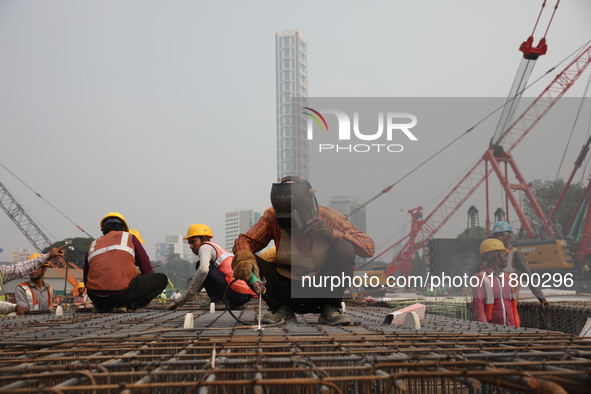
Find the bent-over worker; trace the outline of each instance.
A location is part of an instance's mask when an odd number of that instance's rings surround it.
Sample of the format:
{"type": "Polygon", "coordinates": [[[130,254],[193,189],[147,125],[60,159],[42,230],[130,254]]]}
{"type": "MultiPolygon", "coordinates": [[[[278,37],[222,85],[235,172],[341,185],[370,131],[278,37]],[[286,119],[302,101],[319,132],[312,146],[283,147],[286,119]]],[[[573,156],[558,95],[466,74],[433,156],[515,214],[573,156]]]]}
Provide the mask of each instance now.
{"type": "Polygon", "coordinates": [[[252,272],[259,278],[266,278],[266,291],[262,296],[271,311],[262,317],[262,321],[267,324],[297,322],[295,313],[319,313],[318,323],[333,325],[348,325],[352,321],[341,309],[341,302],[345,289],[344,285],[331,290],[326,287],[320,288],[305,287],[304,278],[353,276],[355,256],[370,257],[376,252],[373,240],[355,227],[345,216],[330,208],[318,205],[310,184],[305,178],[297,176],[287,176],[279,183],[273,184],[271,191],[271,202],[273,206],[267,209],[256,224],[245,233],[240,235],[235,242],[233,251],[236,255],[233,262],[234,277],[250,282],[252,272]],[[270,262],[254,254],[267,246],[272,239],[275,243],[276,253],[274,260],[270,262]]]}
{"type": "Polygon", "coordinates": [[[191,281],[190,288],[168,308],[173,309],[195,299],[197,293],[204,287],[216,309],[225,309],[223,298],[227,286],[232,283],[227,292],[227,299],[231,309],[238,309],[256,295],[244,281],[240,280],[233,283],[235,277],[231,266],[234,255],[216,243],[212,242],[213,234],[210,227],[204,224],[194,224],[189,227],[185,238],[194,254],[200,257],[197,265],[197,269],[191,281]]]}

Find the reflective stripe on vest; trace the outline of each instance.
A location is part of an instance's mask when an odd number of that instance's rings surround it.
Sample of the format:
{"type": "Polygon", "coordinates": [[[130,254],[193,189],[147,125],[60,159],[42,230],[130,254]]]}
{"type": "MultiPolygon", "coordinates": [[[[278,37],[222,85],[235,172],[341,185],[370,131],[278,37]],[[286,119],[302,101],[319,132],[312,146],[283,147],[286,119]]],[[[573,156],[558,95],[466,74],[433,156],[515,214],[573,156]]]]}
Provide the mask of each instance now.
{"type": "Polygon", "coordinates": [[[121,241],[119,245],[112,245],[95,251],[94,249],[96,244],[96,240],[92,242],[89,251],[88,260],[90,260],[97,255],[113,250],[119,250],[127,252],[131,254],[135,259],[135,251],[127,245],[130,233],[124,231],[122,232],[121,241]]]}
{"type": "MultiPolygon", "coordinates": [[[[494,302],[494,294],[487,271],[483,271],[479,273],[483,278],[483,282],[486,294],[486,298],[484,300],[484,309],[487,320],[492,319],[492,310],[494,302]]],[[[517,295],[514,288],[509,285],[509,276],[505,273],[501,273],[504,275],[505,285],[510,287],[510,293],[509,298],[511,301],[514,319],[517,327],[521,326],[520,325],[519,317],[517,311],[517,295]]],[[[495,278],[498,284],[500,291],[500,302],[503,312],[504,325],[507,325],[507,312],[504,300],[503,288],[501,285],[500,277],[494,275],[495,278]]]]}
{"type": "MultiPolygon", "coordinates": [[[[202,244],[207,244],[212,246],[216,251],[217,257],[213,262],[224,275],[227,283],[231,283],[234,279],[232,267],[231,268],[232,259],[234,255],[226,250],[220,246],[212,242],[205,242],[202,244]]],[[[232,289],[237,292],[243,294],[258,295],[242,280],[238,280],[231,285],[232,289]]]]}
{"type": "MultiPolygon", "coordinates": [[[[31,310],[38,310],[40,309],[38,300],[33,290],[28,282],[17,285],[20,287],[22,287],[25,293],[28,305],[32,305],[31,310]]],[[[52,288],[49,284],[46,289],[48,296],[48,306],[53,306],[52,293],[53,293],[52,288]]]]}

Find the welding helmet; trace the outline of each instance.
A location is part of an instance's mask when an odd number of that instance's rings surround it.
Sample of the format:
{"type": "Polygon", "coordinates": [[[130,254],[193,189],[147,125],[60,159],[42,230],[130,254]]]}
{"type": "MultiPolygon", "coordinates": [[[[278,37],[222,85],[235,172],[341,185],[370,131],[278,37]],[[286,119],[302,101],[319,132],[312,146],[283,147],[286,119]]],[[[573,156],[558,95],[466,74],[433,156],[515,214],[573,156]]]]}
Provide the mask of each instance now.
{"type": "Polygon", "coordinates": [[[507,252],[509,252],[505,247],[503,243],[499,240],[494,238],[488,238],[490,239],[486,239],[481,243],[480,248],[480,255],[484,255],[484,254],[492,251],[496,251],[503,250],[507,252]]]}
{"type": "Polygon", "coordinates": [[[127,223],[125,219],[120,213],[116,212],[111,212],[108,214],[101,220],[100,225],[101,230],[103,230],[106,225],[110,223],[123,223],[125,227],[125,231],[129,231],[129,228],[127,223]]]}
{"type": "Polygon", "coordinates": [[[313,218],[318,217],[318,204],[312,188],[310,184],[305,178],[298,176],[289,176],[282,179],[280,183],[273,183],[271,190],[271,202],[275,212],[275,219],[282,229],[292,235],[302,235],[307,222],[313,218]]]}
{"type": "Polygon", "coordinates": [[[493,228],[491,232],[493,234],[503,232],[508,232],[513,233],[513,231],[512,227],[508,222],[504,221],[499,221],[493,225],[493,228]]]}
{"type": "Polygon", "coordinates": [[[187,233],[185,238],[184,236],[184,240],[186,240],[192,237],[199,236],[206,236],[212,239],[213,239],[213,236],[212,231],[210,227],[204,224],[193,224],[188,228],[187,233]]]}

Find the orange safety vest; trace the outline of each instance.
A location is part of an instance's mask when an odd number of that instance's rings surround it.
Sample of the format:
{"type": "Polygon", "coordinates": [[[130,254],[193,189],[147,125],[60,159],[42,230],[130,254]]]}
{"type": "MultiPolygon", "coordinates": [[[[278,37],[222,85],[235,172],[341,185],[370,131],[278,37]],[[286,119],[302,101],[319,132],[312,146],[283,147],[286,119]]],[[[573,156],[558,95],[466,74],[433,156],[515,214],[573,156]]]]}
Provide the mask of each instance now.
{"type": "Polygon", "coordinates": [[[135,261],[135,250],[130,232],[120,231],[111,231],[92,243],[89,248],[87,258],[88,260],[87,289],[97,291],[115,291],[126,290],[129,286],[130,281],[137,276],[135,261]]]}
{"type": "MultiPolygon", "coordinates": [[[[231,265],[234,255],[226,250],[220,246],[212,242],[203,242],[203,244],[207,244],[212,246],[216,251],[217,256],[214,262],[216,266],[224,275],[227,283],[231,283],[235,279],[231,265]]],[[[245,294],[249,294],[258,297],[258,294],[253,291],[243,280],[239,280],[234,282],[230,287],[238,293],[245,294]]]]}
{"type": "MultiPolygon", "coordinates": [[[[38,310],[40,309],[38,300],[29,282],[23,282],[17,286],[22,287],[25,292],[26,297],[28,305],[32,306],[29,310],[38,310]]],[[[48,305],[49,307],[53,305],[53,299],[54,291],[53,286],[49,285],[45,288],[48,294],[48,305]]]]}
{"type": "Polygon", "coordinates": [[[75,304],[82,304],[80,305],[76,305],[76,308],[80,309],[88,307],[89,305],[84,304],[90,301],[89,300],[87,293],[85,293],[81,296],[77,295],[74,297],[75,304]]]}
{"type": "MultiPolygon", "coordinates": [[[[493,290],[487,272],[482,271],[477,274],[483,278],[483,282],[486,294],[486,296],[484,299],[484,308],[485,316],[489,322],[492,318],[493,313],[494,295],[493,290]]],[[[510,298],[515,322],[517,327],[520,327],[520,321],[517,309],[517,295],[515,291],[515,288],[511,287],[511,291],[510,298]]],[[[509,278],[508,274],[503,272],[505,279],[506,283],[509,283],[510,278],[509,278]]],[[[502,298],[501,297],[501,302],[504,302],[502,298]]]]}

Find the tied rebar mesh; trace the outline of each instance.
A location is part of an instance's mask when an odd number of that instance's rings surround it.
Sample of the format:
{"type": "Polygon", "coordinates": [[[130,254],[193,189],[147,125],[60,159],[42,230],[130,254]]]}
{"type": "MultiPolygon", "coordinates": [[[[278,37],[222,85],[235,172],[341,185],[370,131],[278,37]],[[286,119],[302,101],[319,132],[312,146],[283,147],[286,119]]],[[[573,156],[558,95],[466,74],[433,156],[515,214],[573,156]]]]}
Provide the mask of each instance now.
{"type": "Polygon", "coordinates": [[[68,313],[59,318],[52,315],[30,315],[0,320],[0,392],[177,393],[469,393],[589,392],[591,379],[591,342],[572,335],[539,329],[504,327],[446,317],[427,315],[418,330],[380,324],[392,308],[351,306],[346,310],[355,324],[343,327],[319,325],[315,314],[298,315],[298,324],[266,328],[261,331],[254,329],[256,307],[250,304],[245,310],[237,312],[242,320],[254,322],[252,327],[242,327],[226,312],[209,313],[188,306],[176,311],[152,310],[123,314],[68,313]],[[194,313],[194,329],[182,329],[186,312],[194,313]]]}

